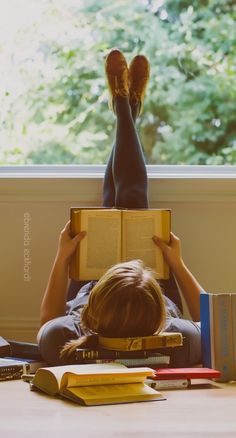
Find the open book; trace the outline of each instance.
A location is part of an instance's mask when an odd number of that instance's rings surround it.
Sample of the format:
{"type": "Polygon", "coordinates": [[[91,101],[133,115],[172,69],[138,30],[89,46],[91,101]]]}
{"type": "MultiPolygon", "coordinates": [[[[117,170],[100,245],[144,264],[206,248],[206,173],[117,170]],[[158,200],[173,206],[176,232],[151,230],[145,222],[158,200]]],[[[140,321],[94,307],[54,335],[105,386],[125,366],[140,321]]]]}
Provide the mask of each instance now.
{"type": "Polygon", "coordinates": [[[75,236],[78,232],[83,230],[87,231],[87,235],[80,243],[70,265],[70,277],[76,280],[94,280],[98,279],[112,266],[123,261],[138,259],[142,260],[146,266],[153,269],[156,273],[156,277],[160,279],[165,279],[169,278],[169,270],[168,266],[165,262],[161,250],[152,242],[152,236],[157,235],[168,243],[170,234],[170,210],[151,209],[129,210],[125,210],[104,208],[77,208],[73,207],[71,210],[71,235],[75,236]]]}
{"type": "Polygon", "coordinates": [[[33,387],[37,388],[53,396],[59,395],[80,404],[87,405],[97,405],[123,403],[139,401],[158,400],[163,399],[162,395],[148,386],[144,384],[145,379],[153,375],[153,370],[145,367],[139,368],[127,368],[123,365],[115,363],[109,363],[105,364],[73,365],[42,368],[37,370],[34,378],[32,382],[33,387]]]}

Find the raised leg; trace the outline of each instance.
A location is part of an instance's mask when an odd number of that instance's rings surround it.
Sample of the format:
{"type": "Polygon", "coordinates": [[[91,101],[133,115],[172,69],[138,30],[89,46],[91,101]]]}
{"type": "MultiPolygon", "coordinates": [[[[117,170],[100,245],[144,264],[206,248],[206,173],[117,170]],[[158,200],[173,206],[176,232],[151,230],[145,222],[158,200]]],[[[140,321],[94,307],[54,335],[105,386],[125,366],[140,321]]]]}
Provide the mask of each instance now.
{"type": "Polygon", "coordinates": [[[115,206],[126,208],[148,208],[147,177],[145,162],[140,140],[136,130],[128,97],[123,97],[117,96],[114,103],[117,117],[116,132],[116,139],[113,154],[112,168],[115,191],[115,206]]]}
{"type": "MultiPolygon", "coordinates": [[[[106,207],[114,207],[116,204],[116,193],[114,181],[113,176],[113,165],[114,149],[117,149],[116,142],[116,140],[112,146],[112,148],[111,153],[109,158],[107,164],[104,176],[103,189],[103,206],[106,207]]],[[[133,103],[131,106],[131,111],[133,122],[133,124],[135,124],[138,113],[139,107],[138,109],[138,104],[133,103]]]]}
{"type": "Polygon", "coordinates": [[[113,159],[113,153],[115,146],[115,144],[113,144],[109,159],[108,160],[104,176],[103,187],[103,206],[106,207],[114,207],[115,205],[115,188],[114,184],[112,167],[113,159]]]}

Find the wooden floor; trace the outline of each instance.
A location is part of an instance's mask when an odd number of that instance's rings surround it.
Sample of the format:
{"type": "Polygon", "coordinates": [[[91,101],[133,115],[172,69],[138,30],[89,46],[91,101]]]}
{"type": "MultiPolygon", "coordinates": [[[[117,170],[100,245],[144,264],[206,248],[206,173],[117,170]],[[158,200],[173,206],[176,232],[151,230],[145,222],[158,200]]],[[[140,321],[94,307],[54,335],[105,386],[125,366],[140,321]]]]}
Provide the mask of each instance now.
{"type": "Polygon", "coordinates": [[[27,383],[17,380],[8,382],[0,382],[0,436],[4,438],[37,438],[54,437],[58,438],[89,437],[155,437],[170,438],[186,437],[190,438],[199,437],[203,438],[218,437],[236,437],[236,383],[220,385],[210,388],[205,385],[191,389],[163,391],[168,400],[163,401],[92,407],[82,407],[71,402],[52,398],[38,392],[31,392],[27,383]]]}

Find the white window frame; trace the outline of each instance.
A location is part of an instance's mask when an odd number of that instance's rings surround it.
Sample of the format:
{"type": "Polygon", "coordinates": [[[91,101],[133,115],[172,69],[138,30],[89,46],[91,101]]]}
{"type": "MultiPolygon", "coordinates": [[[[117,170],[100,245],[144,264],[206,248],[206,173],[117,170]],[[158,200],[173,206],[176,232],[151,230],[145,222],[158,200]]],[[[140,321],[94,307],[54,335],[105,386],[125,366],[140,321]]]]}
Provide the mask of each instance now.
{"type": "MultiPolygon", "coordinates": [[[[105,169],[105,165],[22,165],[16,166],[0,166],[0,178],[70,178],[103,178],[105,169]]],[[[150,179],[199,179],[236,179],[236,166],[232,165],[206,166],[208,165],[147,165],[147,172],[150,179]]]]}
{"type": "MultiPolygon", "coordinates": [[[[0,166],[0,201],[19,200],[26,200],[30,202],[39,202],[44,199],[50,202],[61,201],[75,202],[75,200],[84,205],[101,205],[103,181],[105,165],[31,165],[27,166],[0,166]]],[[[149,196],[150,206],[167,206],[171,203],[182,202],[188,203],[203,202],[211,203],[216,202],[236,203],[236,166],[215,166],[173,165],[147,165],[147,171],[149,182],[149,196]]]]}

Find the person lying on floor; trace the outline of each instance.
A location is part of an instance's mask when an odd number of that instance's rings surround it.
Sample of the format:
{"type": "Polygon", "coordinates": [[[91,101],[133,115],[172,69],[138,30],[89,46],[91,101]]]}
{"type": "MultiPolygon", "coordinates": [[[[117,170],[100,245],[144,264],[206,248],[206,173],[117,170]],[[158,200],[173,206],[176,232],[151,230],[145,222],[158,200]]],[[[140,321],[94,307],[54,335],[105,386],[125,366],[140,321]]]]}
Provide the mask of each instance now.
{"type": "MultiPolygon", "coordinates": [[[[96,347],[97,335],[109,337],[129,337],[154,335],[162,331],[182,333],[184,341],[182,347],[162,348],[160,352],[170,355],[170,365],[178,367],[190,366],[201,363],[200,302],[199,296],[202,288],[185,264],[182,257],[180,239],[171,232],[169,245],[165,243],[157,236],[152,236],[153,244],[160,248],[171,272],[169,280],[156,281],[154,273],[139,260],[134,260],[118,264],[112,267],[97,281],[91,281],[79,289],[79,285],[73,281],[71,285],[76,291],[75,297],[67,302],[68,290],[68,276],[70,260],[81,240],[86,238],[86,232],[81,232],[73,238],[70,235],[70,222],[68,222],[60,234],[58,249],[43,299],[40,312],[41,327],[38,334],[39,350],[45,361],[52,365],[74,363],[74,352],[76,348],[96,347]],[[192,320],[183,319],[181,300],[178,287],[179,287],[187,303],[192,320]]],[[[123,54],[118,50],[112,50],[106,59],[105,68],[108,85],[111,96],[112,107],[117,119],[115,140],[105,172],[103,192],[103,206],[125,208],[148,208],[148,191],[146,167],[142,148],[135,125],[136,118],[141,112],[145,92],[149,77],[150,68],[148,60],[142,55],[135,56],[129,67],[123,54]]]]}

